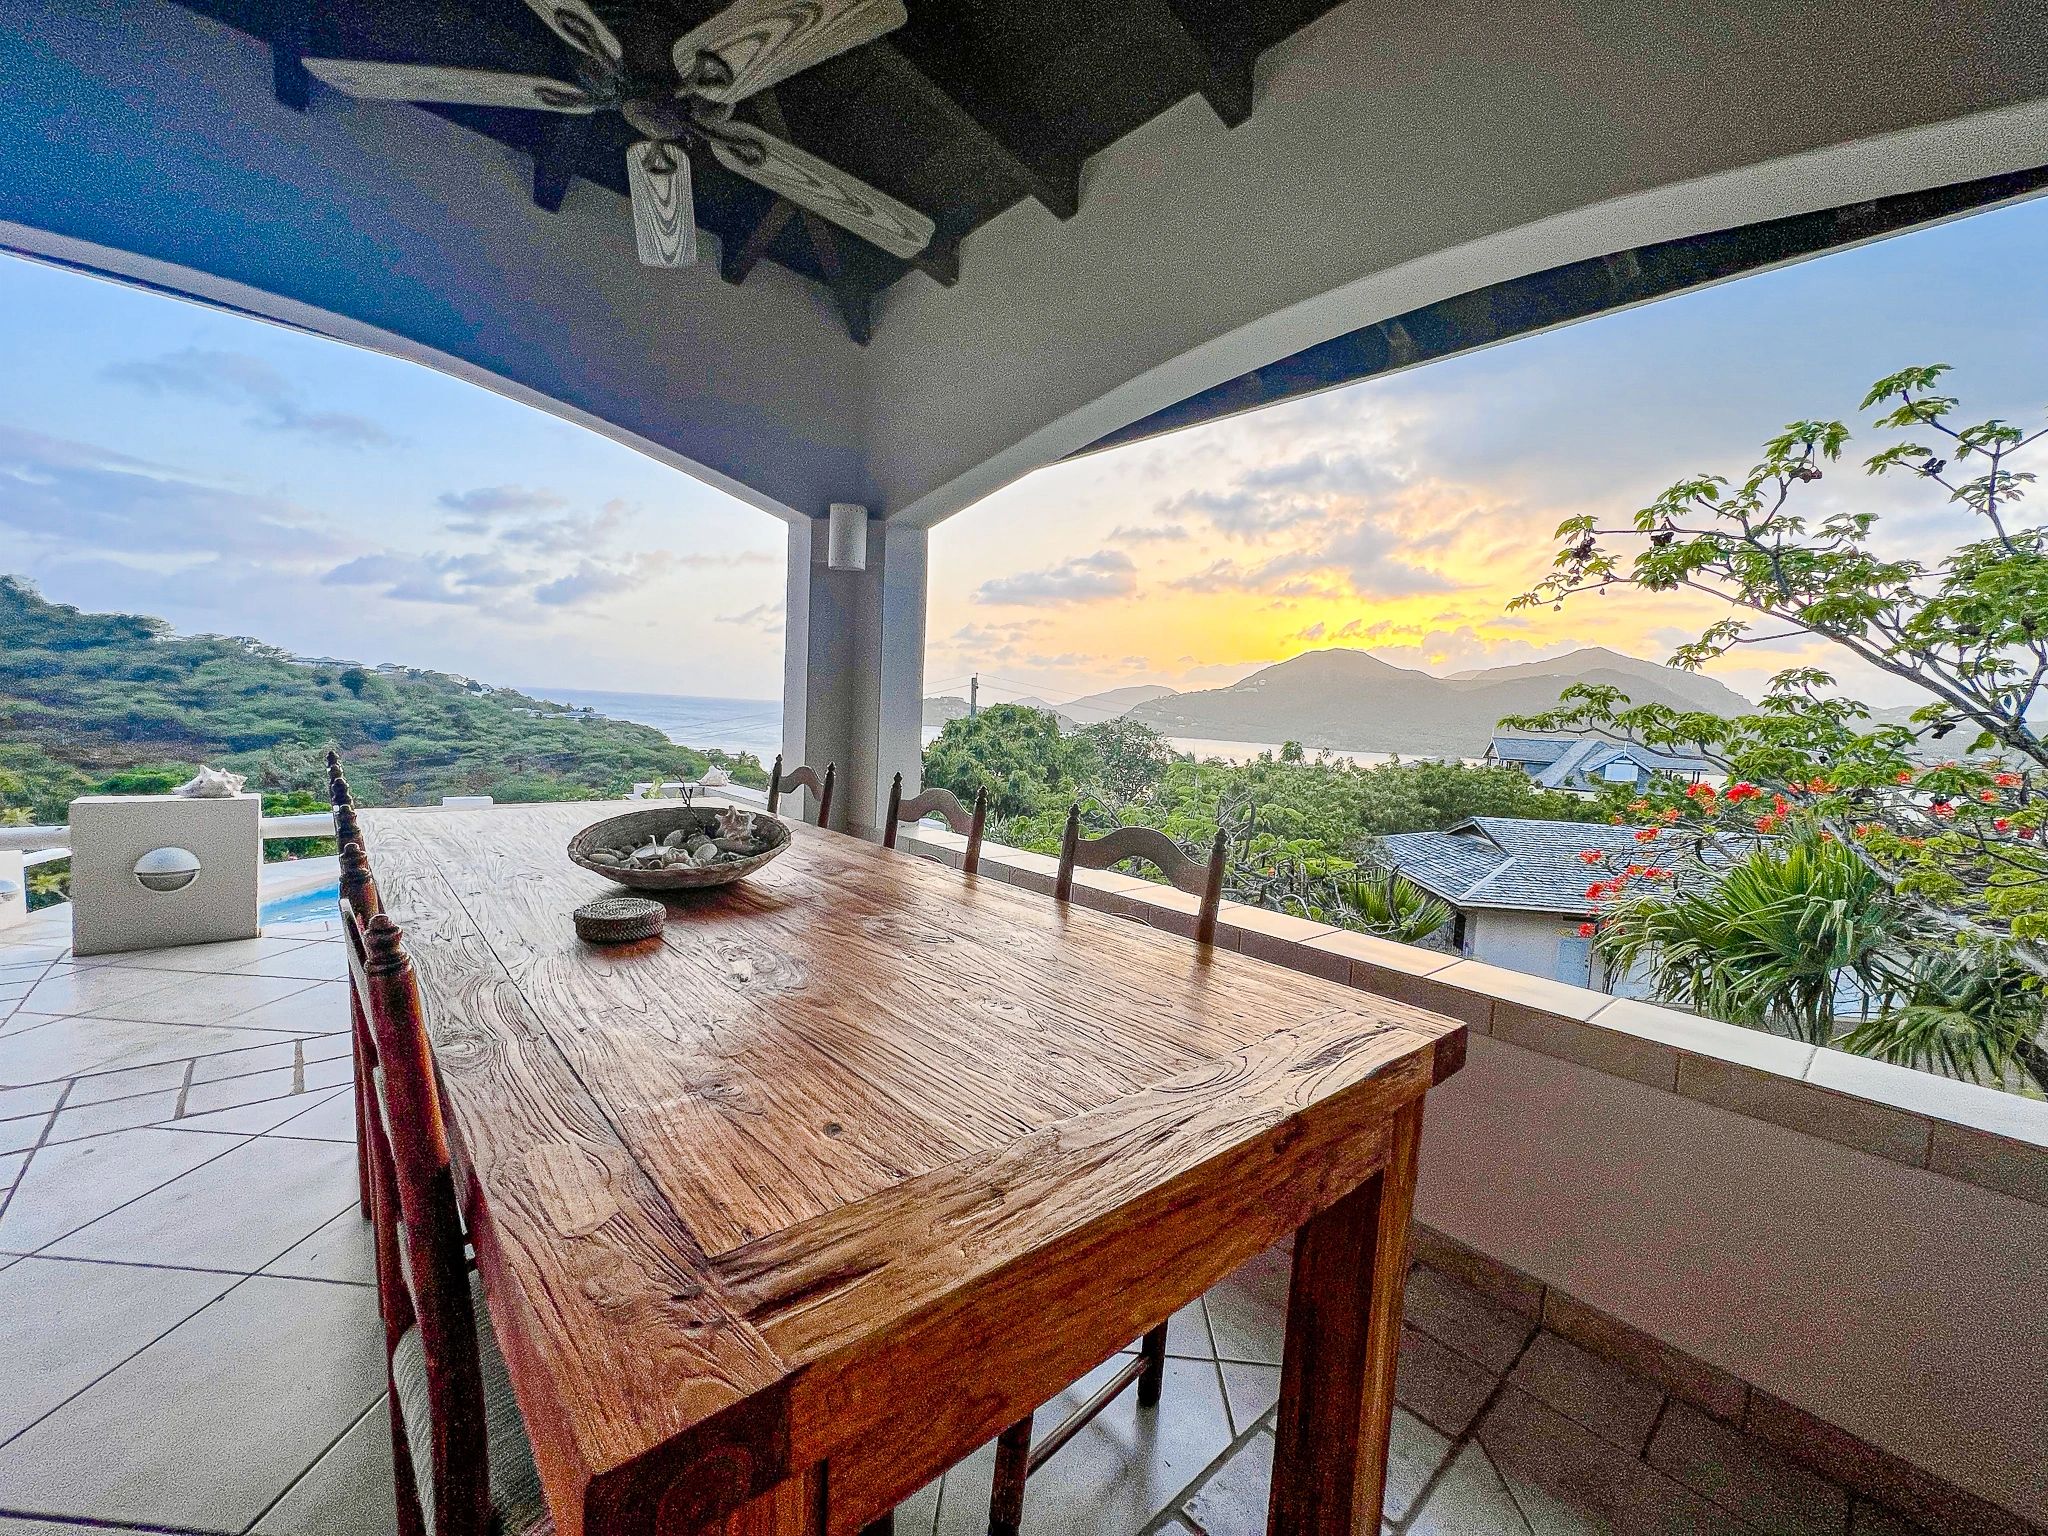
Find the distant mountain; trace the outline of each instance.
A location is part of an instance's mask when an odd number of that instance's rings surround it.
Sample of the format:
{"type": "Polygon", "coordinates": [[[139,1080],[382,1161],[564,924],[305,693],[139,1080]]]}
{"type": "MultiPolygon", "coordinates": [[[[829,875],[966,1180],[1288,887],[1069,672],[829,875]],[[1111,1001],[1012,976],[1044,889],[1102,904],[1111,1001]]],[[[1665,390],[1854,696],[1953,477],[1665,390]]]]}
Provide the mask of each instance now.
{"type": "MultiPolygon", "coordinates": [[[[1056,705],[1034,695],[1013,699],[985,699],[983,704],[1008,703],[1053,714],[1065,732],[1120,717],[1138,705],[1174,695],[1175,690],[1155,683],[1121,686],[1056,705]]],[[[968,713],[968,701],[955,695],[929,696],[923,702],[923,725],[935,729],[968,713]]]]}
{"type": "Polygon", "coordinates": [[[1062,711],[1085,724],[1090,724],[1124,715],[1136,706],[1174,696],[1177,690],[1157,684],[1139,684],[1115,688],[1077,698],[1059,707],[1062,711]]]}
{"type": "Polygon", "coordinates": [[[1263,742],[1299,741],[1308,746],[1414,755],[1479,756],[1501,718],[1553,708],[1562,689],[1576,683],[1615,685],[1635,703],[1660,702],[1676,708],[1731,714],[1749,710],[1748,701],[1718,682],[1594,646],[1549,661],[1469,671],[1446,679],[1394,665],[1358,649],[1311,652],[1253,673],[1230,687],[1172,695],[1133,707],[1129,715],[1170,736],[1263,742]]]}

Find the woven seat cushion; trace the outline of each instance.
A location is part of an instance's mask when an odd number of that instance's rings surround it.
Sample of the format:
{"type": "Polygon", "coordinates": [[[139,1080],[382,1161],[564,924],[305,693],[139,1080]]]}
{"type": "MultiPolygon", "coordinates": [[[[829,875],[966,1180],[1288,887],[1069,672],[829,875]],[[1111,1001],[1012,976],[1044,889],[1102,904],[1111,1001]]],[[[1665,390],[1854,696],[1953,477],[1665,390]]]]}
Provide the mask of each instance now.
{"type": "MultiPolygon", "coordinates": [[[[511,1388],[506,1366],[489,1319],[478,1273],[470,1272],[470,1289],[476,1326],[488,1446],[490,1488],[494,1530],[506,1536],[524,1536],[548,1524],[548,1515],[529,1438],[511,1388]]],[[[432,1432],[425,1348],[417,1325],[400,1337],[391,1359],[392,1374],[414,1470],[425,1527],[430,1536],[435,1532],[435,1491],[432,1486],[432,1432]]]]}

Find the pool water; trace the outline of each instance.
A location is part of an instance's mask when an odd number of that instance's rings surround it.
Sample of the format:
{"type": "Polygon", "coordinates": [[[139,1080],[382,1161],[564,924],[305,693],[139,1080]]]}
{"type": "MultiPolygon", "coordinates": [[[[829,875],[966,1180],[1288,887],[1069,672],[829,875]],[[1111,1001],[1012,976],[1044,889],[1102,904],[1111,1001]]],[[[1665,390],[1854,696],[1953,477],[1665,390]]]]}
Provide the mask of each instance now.
{"type": "Polygon", "coordinates": [[[332,919],[337,916],[338,880],[262,904],[259,910],[259,920],[265,924],[332,919]]]}

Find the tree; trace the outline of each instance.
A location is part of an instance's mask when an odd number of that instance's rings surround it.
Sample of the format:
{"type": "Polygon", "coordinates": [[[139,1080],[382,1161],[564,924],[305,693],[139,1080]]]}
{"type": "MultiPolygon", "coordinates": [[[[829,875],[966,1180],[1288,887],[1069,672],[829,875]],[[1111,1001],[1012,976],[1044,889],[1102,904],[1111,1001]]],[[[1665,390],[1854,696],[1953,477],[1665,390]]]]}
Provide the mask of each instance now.
{"type": "Polygon", "coordinates": [[[1421,889],[1388,865],[1374,864],[1358,877],[1337,882],[1336,897],[1361,931],[1407,944],[1420,944],[1451,922],[1454,914],[1449,905],[1421,889]]]}
{"type": "Polygon", "coordinates": [[[1073,739],[1079,762],[1079,773],[1120,803],[1146,799],[1155,792],[1176,755],[1161,734],[1140,722],[1120,717],[1083,728],[1073,739]]]}
{"type": "Polygon", "coordinates": [[[1909,474],[1970,520],[1971,534],[1932,564],[1893,553],[1882,541],[1877,512],[1841,506],[1808,514],[1806,505],[1851,436],[1841,421],[1795,421],[1764,445],[1764,458],[1739,481],[1704,474],[1675,483],[1623,528],[1602,527],[1592,515],[1565,520],[1553,574],[1510,606],[1551,605],[1614,586],[1706,592],[1732,610],[1673,656],[1673,664],[1694,669],[1738,647],[1809,634],[1914,687],[1927,700],[1907,724],[1868,726],[1869,709],[1838,694],[1830,673],[1806,666],[1778,673],[1756,713],[1732,719],[1632,704],[1614,689],[1571,688],[1558,710],[1504,723],[1542,729],[1602,729],[1656,746],[1702,751],[1737,779],[1771,787],[1774,797],[1750,810],[1770,833],[1795,818],[1826,827],[1928,925],[1959,943],[1990,946],[2039,978],[2048,977],[2048,859],[2043,852],[2044,805],[2038,782],[2048,765],[2035,714],[2048,674],[2048,529],[2019,521],[2031,473],[2013,466],[2048,430],[2024,431],[1997,418],[1957,425],[1958,400],[1939,391],[1946,366],[1910,367],[1876,382],[1863,400],[1880,430],[1900,435],[1864,461],[1871,476],[1909,474]],[[1927,744],[1968,730],[1961,758],[1929,769],[1918,760],[1927,744]]]}
{"type": "Polygon", "coordinates": [[[1015,817],[1048,808],[1041,803],[1049,792],[1071,791],[1075,756],[1051,714],[1022,706],[999,704],[947,723],[923,755],[923,782],[950,790],[966,802],[971,802],[978,788],[987,787],[991,811],[998,817],[1015,817]]]}

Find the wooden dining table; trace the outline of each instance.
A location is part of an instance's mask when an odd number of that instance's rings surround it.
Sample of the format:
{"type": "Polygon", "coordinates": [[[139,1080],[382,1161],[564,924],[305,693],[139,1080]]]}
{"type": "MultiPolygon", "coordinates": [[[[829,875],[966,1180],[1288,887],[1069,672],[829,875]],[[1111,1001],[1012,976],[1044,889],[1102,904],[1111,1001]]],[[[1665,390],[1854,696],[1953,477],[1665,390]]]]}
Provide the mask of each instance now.
{"type": "Polygon", "coordinates": [[[1378,1530],[1424,1095],[1463,1062],[1463,1026],[1426,1011],[800,823],[787,852],[737,885],[674,896],[660,936],[621,948],[587,945],[572,931],[571,910],[617,888],[565,858],[571,834],[622,807],[586,804],[361,812],[374,873],[419,975],[467,1217],[487,1302],[562,1536],[849,1536],[1279,1240],[1294,1238],[1269,1528],[1325,1536],[1378,1530]]]}

